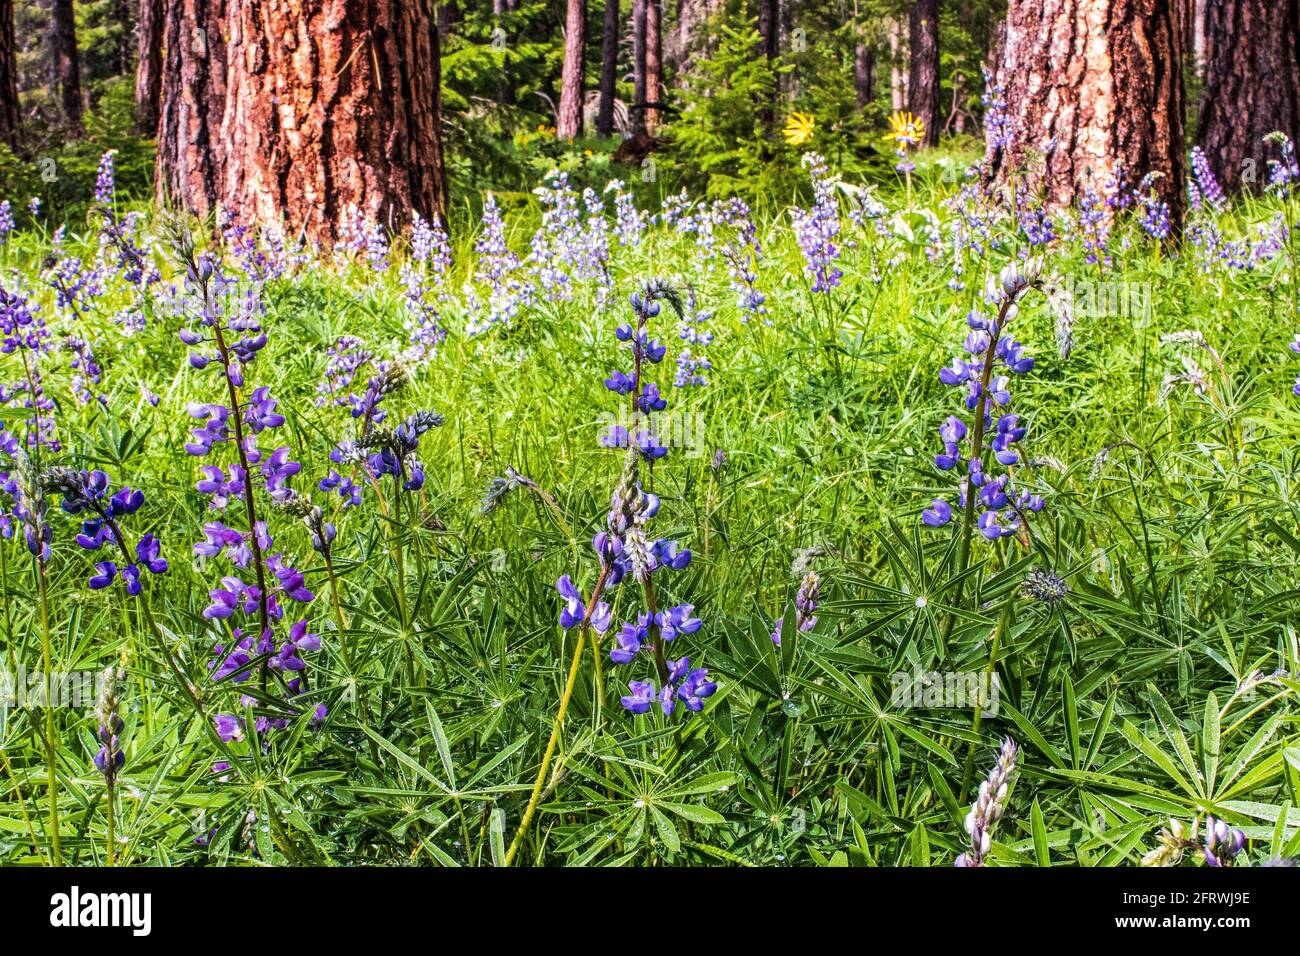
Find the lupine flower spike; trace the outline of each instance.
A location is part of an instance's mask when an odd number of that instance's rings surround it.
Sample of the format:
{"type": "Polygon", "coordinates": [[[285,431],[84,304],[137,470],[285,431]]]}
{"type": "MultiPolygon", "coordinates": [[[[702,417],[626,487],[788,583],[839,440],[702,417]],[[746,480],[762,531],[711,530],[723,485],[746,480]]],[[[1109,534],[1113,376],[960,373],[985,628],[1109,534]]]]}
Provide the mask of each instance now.
{"type": "Polygon", "coordinates": [[[999,752],[998,760],[985,781],[980,784],[979,793],[965,820],[965,829],[970,839],[970,849],[959,856],[954,863],[958,867],[982,867],[991,849],[991,831],[1004,812],[1010,781],[1017,767],[1018,751],[1016,743],[1009,737],[1004,739],[999,752]]]}

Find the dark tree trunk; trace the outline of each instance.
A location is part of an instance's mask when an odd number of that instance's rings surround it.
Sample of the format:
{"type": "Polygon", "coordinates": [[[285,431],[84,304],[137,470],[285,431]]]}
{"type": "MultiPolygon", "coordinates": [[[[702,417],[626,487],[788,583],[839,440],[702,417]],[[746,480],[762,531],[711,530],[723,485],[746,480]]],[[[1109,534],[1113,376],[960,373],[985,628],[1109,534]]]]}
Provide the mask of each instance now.
{"type": "Polygon", "coordinates": [[[583,118],[583,89],[586,16],[586,0],[567,0],[560,99],[557,114],[557,137],[570,142],[581,134],[583,118]]]}
{"type": "Polygon", "coordinates": [[[138,56],[135,93],[137,132],[150,137],[157,135],[162,76],[164,6],[163,0],[140,0],[138,24],[138,56]]]}
{"type": "Polygon", "coordinates": [[[112,12],[114,20],[122,27],[117,42],[118,73],[123,76],[129,75],[133,72],[137,59],[136,38],[136,19],[132,8],[137,0],[113,0],[112,12]]]}
{"type": "Polygon", "coordinates": [[[707,22],[718,10],[720,6],[718,0],[678,0],[675,28],[668,31],[665,46],[665,61],[680,75],[685,73],[689,68],[693,48],[696,44],[701,31],[707,22]]]}
{"type": "Polygon", "coordinates": [[[69,132],[78,136],[83,130],[83,106],[79,57],[77,47],[75,13],[73,0],[52,0],[52,48],[55,80],[57,84],[64,120],[69,132]]]}
{"type": "MultiPolygon", "coordinates": [[[[515,103],[515,92],[510,70],[508,42],[502,57],[501,77],[498,83],[497,94],[497,103],[504,105],[510,105],[515,103]]],[[[517,0],[493,0],[493,16],[498,19],[497,28],[501,29],[499,19],[516,8],[517,0]]]]}
{"type": "Polygon", "coordinates": [[[632,123],[634,134],[644,137],[647,125],[645,104],[647,100],[647,52],[646,37],[648,0],[632,0],[632,29],[634,100],[632,114],[632,123]]]}
{"type": "MultiPolygon", "coordinates": [[[[780,52],[781,8],[780,0],[758,0],[758,31],[760,35],[758,54],[766,59],[770,67],[774,66],[780,52]]],[[[774,124],[776,112],[776,99],[779,95],[779,83],[774,83],[772,89],[772,100],[759,106],[759,115],[766,126],[770,127],[774,124]]]]}
{"type": "Polygon", "coordinates": [[[910,65],[908,83],[908,110],[924,123],[925,132],[924,141],[927,146],[938,145],[941,121],[940,112],[940,70],[938,20],[938,0],[914,0],[910,11],[909,26],[910,65]]]}
{"type": "Polygon", "coordinates": [[[658,106],[663,102],[662,47],[662,13],[661,0],[645,0],[645,90],[646,94],[645,125],[647,133],[653,135],[660,125],[662,117],[662,113],[658,106]]]}
{"type": "Polygon", "coordinates": [[[160,203],[172,198],[197,215],[205,216],[212,212],[218,199],[217,180],[222,142],[220,128],[225,107],[226,73],[225,14],[226,0],[174,0],[166,5],[161,29],[163,54],[158,124],[155,187],[160,203]]]}
{"type": "Polygon", "coordinates": [[[891,66],[891,108],[895,113],[907,109],[908,99],[907,85],[908,75],[904,67],[906,56],[907,37],[899,19],[891,19],[889,23],[888,32],[891,66]]]}
{"type": "Polygon", "coordinates": [[[226,152],[220,171],[220,198],[227,207],[266,222],[285,217],[314,241],[327,245],[337,239],[339,223],[353,207],[392,229],[405,221],[413,209],[426,217],[445,213],[447,198],[440,137],[440,44],[430,0],[253,0],[230,0],[227,21],[231,50],[240,49],[242,55],[230,58],[222,133],[226,152]]]}
{"type": "Polygon", "coordinates": [[[1010,0],[997,81],[1005,88],[1012,143],[1007,149],[990,149],[987,159],[991,173],[1005,177],[1010,171],[1024,169],[1032,155],[1042,156],[1041,178],[1048,199],[1054,207],[1069,205],[1086,185],[1099,192],[1120,169],[1132,179],[1159,172],[1153,186],[1168,205],[1176,228],[1183,213],[1185,172],[1181,39],[1173,6],[1176,0],[1010,0]]]}
{"type": "Polygon", "coordinates": [[[1220,183],[1227,189],[1261,188],[1267,179],[1265,135],[1279,129],[1294,141],[1300,140],[1300,0],[1208,0],[1206,27],[1210,56],[1200,114],[1199,141],[1220,183]]]}
{"type": "Polygon", "coordinates": [[[440,136],[440,73],[439,40],[431,0],[226,0],[222,11],[217,0],[180,0],[168,11],[165,82],[160,128],[159,183],[194,212],[207,213],[216,202],[248,221],[284,221],[310,241],[327,246],[337,238],[340,222],[354,208],[393,229],[415,211],[426,217],[445,213],[447,197],[440,136]],[[190,23],[208,22],[206,55],[198,55],[185,39],[190,23]]]}
{"type": "Polygon", "coordinates": [[[605,0],[602,39],[602,54],[597,123],[597,134],[602,137],[610,137],[614,130],[614,106],[617,78],[620,25],[621,21],[619,0],[605,0]]]}
{"type": "Polygon", "coordinates": [[[875,100],[875,51],[874,47],[865,43],[859,43],[855,45],[854,68],[854,84],[857,103],[860,108],[864,108],[875,100]]]}
{"type": "Polygon", "coordinates": [[[19,105],[17,87],[17,55],[14,24],[14,10],[12,0],[0,0],[0,141],[17,150],[19,143],[19,105]]]}

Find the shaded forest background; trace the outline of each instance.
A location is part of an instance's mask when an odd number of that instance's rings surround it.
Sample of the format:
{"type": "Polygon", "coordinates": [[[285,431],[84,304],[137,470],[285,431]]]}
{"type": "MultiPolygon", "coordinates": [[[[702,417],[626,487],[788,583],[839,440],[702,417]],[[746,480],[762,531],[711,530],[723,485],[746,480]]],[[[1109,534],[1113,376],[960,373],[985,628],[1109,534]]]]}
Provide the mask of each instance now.
{"type": "MultiPolygon", "coordinates": [[[[806,187],[798,163],[810,140],[782,134],[793,116],[812,124],[811,145],[842,172],[893,183],[895,156],[881,136],[891,112],[910,111],[924,124],[924,146],[944,142],[965,162],[985,156],[993,170],[1034,163],[1035,137],[1021,134],[1008,157],[983,142],[992,83],[1012,117],[1032,117],[1047,147],[1044,191],[1068,203],[1084,171],[1136,162],[1175,208],[1180,204],[1187,147],[1202,139],[1223,182],[1249,186],[1250,144],[1272,128],[1300,137],[1300,0],[810,0],[447,0],[334,0],[258,6],[218,0],[0,0],[0,20],[13,19],[13,41],[0,43],[15,80],[0,112],[0,190],[19,209],[38,196],[47,215],[77,220],[104,150],[115,149],[120,196],[179,203],[201,214],[238,205],[249,218],[283,215],[290,219],[337,188],[341,206],[323,214],[337,221],[343,202],[369,204],[366,213],[395,227],[407,211],[473,211],[486,189],[519,203],[547,169],[562,168],[579,185],[621,178],[647,202],[683,189],[711,196],[739,194],[756,206],[784,204],[806,187]],[[280,151],[269,130],[287,81],[310,96],[334,81],[345,108],[319,117],[303,106],[298,122],[329,127],[356,115],[358,130],[323,145],[315,157],[280,151]],[[1107,119],[1114,157],[1092,155],[1081,145],[1062,146],[1054,122],[1077,127],[1077,113],[1049,116],[1028,100],[1058,73],[1081,103],[1110,83],[1116,108],[1107,119]],[[398,127],[384,158],[358,156],[365,174],[349,194],[333,158],[343,141],[364,141],[367,117],[378,132],[398,127]],[[1104,23],[1112,75],[1099,77],[1076,37],[1061,40],[1061,27],[1086,21],[1104,23]],[[179,128],[165,107],[187,96],[210,103],[206,129],[179,128]],[[317,75],[289,74],[302,48],[276,39],[296,32],[321,46],[317,75]],[[317,160],[324,168],[316,182],[282,184],[281,194],[260,202],[264,183],[317,160]],[[232,34],[265,61],[251,78],[218,67],[239,62],[223,47],[232,34]],[[400,88],[385,87],[376,53],[384,36],[400,88]],[[359,65],[369,58],[375,72],[367,89],[359,65]],[[394,186],[394,172],[409,169],[415,178],[394,186]]],[[[330,239],[333,221],[312,224],[313,239],[330,239]]]]}

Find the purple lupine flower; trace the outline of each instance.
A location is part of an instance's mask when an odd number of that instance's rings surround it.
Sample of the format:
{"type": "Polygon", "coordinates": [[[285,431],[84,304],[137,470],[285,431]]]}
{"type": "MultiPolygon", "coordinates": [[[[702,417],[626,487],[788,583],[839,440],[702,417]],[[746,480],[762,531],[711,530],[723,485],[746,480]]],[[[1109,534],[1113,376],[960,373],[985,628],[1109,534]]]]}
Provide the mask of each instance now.
{"type": "Polygon", "coordinates": [[[1195,146],[1191,152],[1191,162],[1192,170],[1197,189],[1198,198],[1203,198],[1208,205],[1216,211],[1221,210],[1225,207],[1227,200],[1210,166],[1208,158],[1200,146],[1195,146]]]}
{"type": "Polygon", "coordinates": [[[97,722],[96,739],[101,746],[93,759],[97,769],[104,777],[107,784],[112,788],[118,774],[125,766],[125,755],[121,746],[121,736],[126,726],[119,712],[120,700],[118,692],[119,674],[113,667],[108,667],[101,676],[95,712],[97,722]]]}
{"type": "Polygon", "coordinates": [[[97,171],[93,200],[96,205],[103,206],[111,206],[114,200],[115,188],[115,167],[114,158],[117,150],[110,149],[101,156],[97,171]]]}
{"type": "MultiPolygon", "coordinates": [[[[810,571],[805,576],[796,595],[795,605],[796,617],[796,629],[800,632],[810,631],[816,626],[818,619],[815,614],[820,601],[820,577],[814,572],[810,571]]],[[[771,637],[774,644],[781,647],[783,621],[779,621],[776,629],[772,632],[771,637]]]]}
{"type": "Polygon", "coordinates": [[[838,285],[843,273],[836,265],[839,254],[836,242],[840,227],[834,182],[822,157],[814,153],[807,153],[803,159],[803,164],[809,171],[812,180],[815,202],[811,210],[791,209],[797,239],[805,261],[805,270],[812,278],[812,292],[828,292],[838,285]]]}
{"type": "Polygon", "coordinates": [[[508,326],[522,308],[531,303],[534,297],[533,287],[521,277],[522,265],[518,256],[509,249],[500,212],[493,195],[489,192],[485,199],[481,223],[482,233],[475,245],[477,260],[471,284],[467,286],[466,312],[470,316],[464,333],[476,337],[498,324],[508,326]],[[476,287],[485,287],[487,302],[482,302],[476,287]]]}
{"type": "Polygon", "coordinates": [[[651,682],[631,681],[627,684],[631,693],[620,698],[623,706],[630,712],[634,714],[643,714],[649,711],[652,704],[656,700],[655,685],[651,682]]]}
{"type": "Polygon", "coordinates": [[[981,98],[984,109],[984,123],[986,143],[994,150],[1006,149],[1012,143],[1012,124],[1008,113],[1004,87],[996,83],[994,77],[988,70],[983,70],[985,88],[981,98]]]}
{"type": "Polygon", "coordinates": [[[986,780],[981,783],[978,796],[964,822],[965,829],[970,839],[970,849],[958,856],[954,865],[963,868],[981,867],[991,848],[991,830],[1003,813],[1008,795],[1009,783],[1017,767],[1019,751],[1015,742],[1009,737],[1002,742],[997,761],[986,780]]]}
{"type": "Polygon", "coordinates": [[[48,493],[62,495],[61,508],[70,515],[89,514],[76,538],[78,545],[87,550],[97,550],[107,543],[116,549],[124,563],[120,566],[112,561],[101,561],[95,565],[96,571],[87,582],[92,589],[103,589],[120,576],[128,594],[134,596],[141,593],[140,565],[154,575],[168,571],[168,562],[161,557],[161,544],[152,533],[148,533],[137,542],[133,556],[122,529],[121,519],[137,513],[146,501],[143,492],[124,486],[112,493],[110,477],[102,471],[77,471],[69,468],[55,467],[46,470],[41,477],[41,485],[48,493]]]}
{"type": "Polygon", "coordinates": [[[1241,829],[1231,827],[1222,820],[1218,820],[1212,816],[1206,816],[1204,830],[1205,835],[1202,851],[1207,865],[1215,868],[1232,866],[1235,859],[1244,847],[1247,835],[1241,829]]]}
{"type": "Polygon", "coordinates": [[[698,668],[690,671],[677,689],[677,696],[686,706],[689,710],[697,712],[703,709],[705,699],[714,694],[717,689],[717,683],[708,679],[708,671],[704,668],[698,668]]]}
{"type": "MultiPolygon", "coordinates": [[[[967,316],[968,334],[964,345],[970,359],[959,358],[939,372],[939,380],[947,386],[961,388],[965,394],[964,406],[974,412],[984,398],[982,434],[991,438],[979,457],[968,460],[963,446],[974,437],[964,419],[949,415],[938,429],[943,451],[933,459],[937,468],[945,472],[966,464],[966,477],[960,481],[959,503],[965,508],[968,493],[974,493],[980,511],[975,525],[984,538],[993,541],[1020,531],[1026,514],[1043,508],[1042,498],[1012,486],[1009,473],[999,475],[987,470],[995,464],[1008,469],[1022,461],[1016,446],[1027,432],[1019,415],[1006,409],[1011,400],[1009,374],[990,375],[986,392],[983,384],[985,367],[1000,368],[1012,374],[1023,374],[1033,369],[1035,360],[1025,354],[1021,343],[1003,333],[1007,321],[1016,313],[1018,300],[1036,278],[1040,267],[1035,259],[1024,264],[1007,266],[998,277],[990,277],[984,297],[997,311],[992,319],[975,310],[967,316]]],[[[945,499],[936,499],[921,514],[922,522],[929,527],[942,527],[950,522],[953,508],[945,499]]]]}

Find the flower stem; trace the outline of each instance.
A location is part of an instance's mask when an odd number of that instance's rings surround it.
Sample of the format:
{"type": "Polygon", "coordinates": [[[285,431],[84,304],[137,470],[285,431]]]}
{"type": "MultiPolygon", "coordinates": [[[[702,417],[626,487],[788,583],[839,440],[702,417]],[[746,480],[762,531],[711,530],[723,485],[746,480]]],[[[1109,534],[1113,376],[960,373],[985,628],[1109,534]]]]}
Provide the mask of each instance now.
{"type": "Polygon", "coordinates": [[[48,609],[47,576],[45,561],[38,557],[38,583],[43,665],[45,672],[45,744],[47,763],[49,795],[49,819],[53,865],[62,866],[58,792],[55,758],[54,682],[52,666],[51,640],[48,609]]]}
{"type": "Polygon", "coordinates": [[[570,703],[580,664],[586,635],[595,607],[603,592],[609,571],[603,567],[585,611],[584,618],[578,628],[578,635],[566,682],[529,801],[517,832],[506,854],[504,862],[507,867],[511,865],[520,848],[529,825],[540,801],[550,763],[554,753],[563,721],[570,703]]]}

